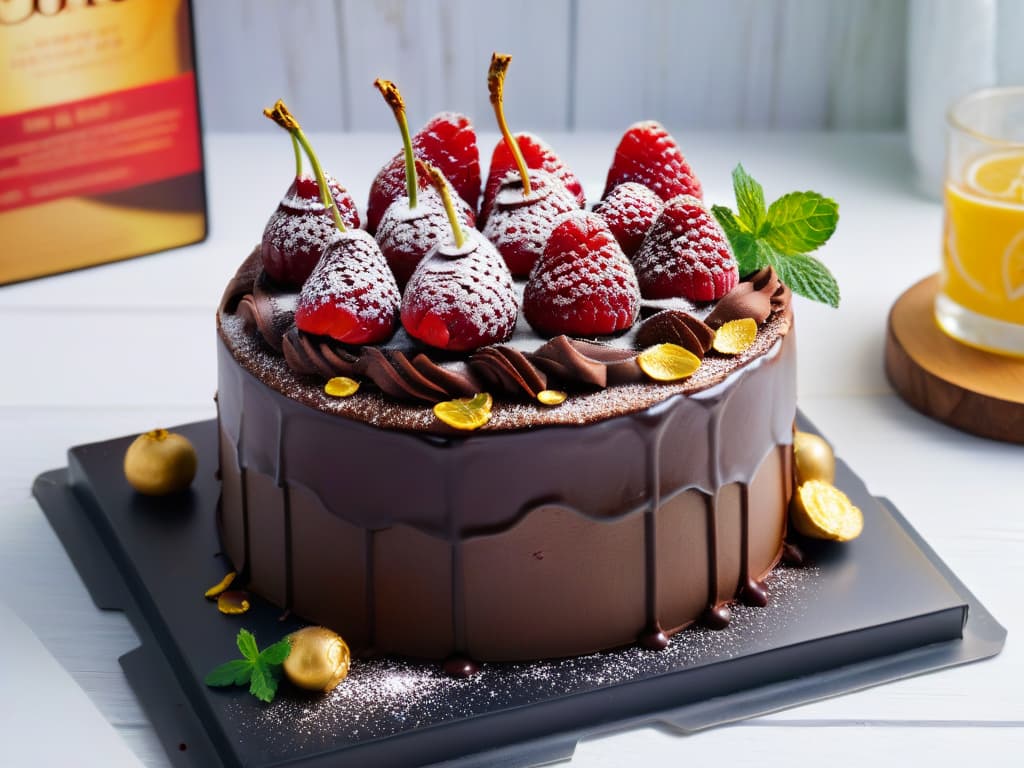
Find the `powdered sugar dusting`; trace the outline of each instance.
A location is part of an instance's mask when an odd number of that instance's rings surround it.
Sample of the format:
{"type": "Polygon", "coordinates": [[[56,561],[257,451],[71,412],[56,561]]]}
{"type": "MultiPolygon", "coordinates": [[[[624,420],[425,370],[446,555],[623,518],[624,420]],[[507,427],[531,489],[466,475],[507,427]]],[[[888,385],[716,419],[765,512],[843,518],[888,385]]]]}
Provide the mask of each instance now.
{"type": "Polygon", "coordinates": [[[421,259],[436,246],[452,236],[449,222],[441,200],[438,196],[420,195],[416,208],[409,208],[409,199],[406,195],[396,199],[386,210],[377,230],[376,239],[399,285],[404,285],[410,278],[421,259]]]}
{"type": "Polygon", "coordinates": [[[682,193],[702,199],[703,193],[701,185],[672,136],[657,121],[642,121],[631,126],[623,136],[618,146],[607,178],[604,197],[620,183],[635,181],[647,186],[666,202],[682,193]]]}
{"type": "Polygon", "coordinates": [[[543,171],[530,171],[531,198],[523,198],[522,193],[522,181],[517,171],[510,171],[503,179],[493,210],[488,218],[483,231],[484,236],[494,244],[514,274],[527,274],[543,251],[555,220],[559,215],[579,208],[575,197],[555,178],[543,171]]]}
{"type": "Polygon", "coordinates": [[[415,271],[406,289],[402,305],[402,320],[406,328],[415,328],[428,313],[443,317],[453,331],[456,324],[466,336],[467,349],[503,341],[511,335],[518,313],[518,303],[509,271],[493,246],[474,230],[468,234],[467,244],[474,247],[459,250],[443,249],[428,256],[415,271]]]}
{"type": "Polygon", "coordinates": [[[633,261],[644,298],[663,298],[679,296],[695,301],[710,301],[720,299],[738,283],[738,268],[727,239],[717,222],[699,200],[690,196],[682,195],[669,202],[648,233],[633,261]]]}
{"type": "Polygon", "coordinates": [[[297,312],[316,309],[326,304],[349,311],[363,323],[372,324],[392,315],[398,310],[401,298],[394,279],[375,240],[363,230],[350,230],[344,233],[337,233],[314,270],[303,286],[298,302],[297,312]]]}
{"type": "Polygon", "coordinates": [[[630,327],[638,315],[640,303],[640,291],[633,268],[603,220],[595,214],[582,211],[572,211],[557,218],[543,254],[534,267],[524,293],[524,313],[530,324],[547,335],[565,334],[588,336],[609,335],[630,327]]]}
{"type": "Polygon", "coordinates": [[[770,601],[764,609],[735,604],[729,626],[719,631],[696,625],[672,636],[666,649],[656,652],[636,646],[566,659],[518,663],[484,663],[477,674],[465,679],[445,675],[439,664],[421,663],[389,657],[353,660],[348,678],[328,695],[308,697],[284,689],[271,705],[264,705],[238,688],[226,710],[246,742],[259,744],[270,759],[298,758],[333,746],[367,741],[501,711],[624,684],[636,684],[665,674],[772,649],[783,631],[799,625],[818,606],[825,569],[813,566],[798,568],[779,566],[764,580],[770,601]]]}
{"type": "Polygon", "coordinates": [[[626,255],[632,257],[639,249],[645,236],[663,209],[664,205],[659,196],[647,187],[636,182],[627,182],[616,186],[608,196],[595,208],[595,212],[603,218],[616,238],[626,255]]]}

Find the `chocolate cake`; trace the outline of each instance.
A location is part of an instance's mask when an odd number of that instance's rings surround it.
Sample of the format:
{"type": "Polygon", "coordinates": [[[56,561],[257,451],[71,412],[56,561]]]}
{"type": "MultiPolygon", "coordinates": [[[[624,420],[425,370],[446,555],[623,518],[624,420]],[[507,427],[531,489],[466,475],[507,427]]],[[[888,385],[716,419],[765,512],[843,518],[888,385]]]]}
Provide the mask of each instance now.
{"type": "MultiPolygon", "coordinates": [[[[737,357],[707,356],[698,372],[681,383],[650,383],[636,366],[635,333],[602,345],[563,338],[548,342],[520,327],[511,342],[465,360],[430,361],[401,330],[384,349],[368,348],[358,358],[329,340],[306,338],[287,321],[295,296],[268,293],[256,250],[230,287],[219,316],[218,387],[222,479],[221,528],[225,552],[255,592],[307,619],[339,630],[356,653],[377,652],[438,659],[458,655],[477,660],[521,660],[581,654],[635,642],[664,644],[666,636],[700,619],[724,626],[734,599],[764,603],[760,581],[779,560],[792,488],[791,446],[795,404],[795,339],[790,326],[789,295],[775,279],[741,282],[734,296],[778,297],[753,346],[737,357]],[[407,396],[429,366],[450,372],[454,383],[443,396],[460,395],[486,382],[496,399],[490,422],[470,435],[456,433],[407,396]],[[379,384],[341,400],[323,394],[322,376],[349,373],[379,384]],[[555,409],[524,399],[532,380],[534,390],[557,383],[577,392],[555,409]],[[527,369],[515,376],[508,359],[527,369]]],[[[638,326],[637,335],[655,322],[671,327],[662,311],[638,326]]]]}
{"type": "Polygon", "coordinates": [[[734,601],[765,605],[764,579],[781,557],[793,484],[795,353],[790,291],[769,265],[742,276],[725,233],[701,199],[701,186],[667,131],[655,123],[639,123],[628,130],[615,154],[603,203],[585,212],[579,183],[548,146],[534,137],[513,139],[500,112],[504,58],[492,60],[491,94],[505,138],[494,154],[482,201],[478,155],[472,126],[460,115],[440,115],[410,141],[397,88],[377,82],[404,129],[406,196],[402,197],[400,155],[384,166],[369,194],[379,244],[361,229],[347,191],[324,176],[297,122],[280,102],[266,113],[308,151],[319,180],[320,202],[300,172],[263,238],[227,287],[217,318],[222,544],[248,588],[302,618],[339,631],[357,655],[388,654],[442,660],[461,673],[478,661],[516,661],[580,655],[634,643],[662,649],[672,634],[697,621],[725,627],[734,601]],[[287,223],[296,196],[305,195],[294,220],[332,216],[338,230],[319,244],[322,254],[313,266],[309,226],[287,223]],[[479,208],[483,233],[468,228],[479,208]],[[445,210],[450,236],[438,222],[445,210]]]}

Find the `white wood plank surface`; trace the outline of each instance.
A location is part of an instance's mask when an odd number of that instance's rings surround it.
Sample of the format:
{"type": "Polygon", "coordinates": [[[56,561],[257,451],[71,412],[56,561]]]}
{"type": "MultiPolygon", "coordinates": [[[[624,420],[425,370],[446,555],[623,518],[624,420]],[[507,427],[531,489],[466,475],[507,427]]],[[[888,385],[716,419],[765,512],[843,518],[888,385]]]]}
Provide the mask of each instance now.
{"type": "MultiPolygon", "coordinates": [[[[921,677],[794,709],[729,728],[685,738],[659,729],[642,729],[583,742],[572,764],[587,767],[660,763],[762,765],[775,759],[809,759],[832,766],[893,765],[1018,765],[1024,738],[1024,657],[1017,639],[1024,630],[1024,606],[1017,595],[1024,580],[1024,523],[1019,498],[1024,482],[1024,449],[969,437],[923,418],[892,395],[881,371],[885,311],[904,287],[937,268],[941,207],[915,196],[903,137],[895,134],[720,134],[679,132],[680,141],[703,179],[711,200],[729,202],[729,170],[738,159],[765,184],[769,199],[796,186],[819,189],[841,200],[841,225],[824,255],[844,286],[844,304],[840,312],[797,302],[800,405],[875,493],[888,496],[1011,633],[1004,653],[992,661],[921,677]]],[[[138,642],[123,616],[95,610],[53,533],[28,494],[35,475],[62,464],[68,446],[213,416],[213,309],[227,278],[255,240],[291,172],[290,151],[278,152],[278,136],[212,135],[208,142],[213,229],[209,242],[159,256],[0,289],[0,321],[6,328],[4,361],[29,361],[18,376],[0,375],[0,598],[14,607],[149,767],[169,764],[115,659],[138,642]]],[[[326,155],[347,170],[339,175],[355,189],[364,190],[379,162],[391,155],[391,140],[384,135],[315,134],[326,155]]],[[[617,134],[547,135],[593,191],[599,190],[617,134]]]]}

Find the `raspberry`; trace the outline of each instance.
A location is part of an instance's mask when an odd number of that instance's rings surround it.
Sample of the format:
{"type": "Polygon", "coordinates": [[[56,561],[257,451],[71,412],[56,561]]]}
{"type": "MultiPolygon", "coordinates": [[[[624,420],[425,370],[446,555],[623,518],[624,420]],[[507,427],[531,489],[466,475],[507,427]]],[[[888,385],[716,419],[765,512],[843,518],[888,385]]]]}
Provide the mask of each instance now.
{"type": "Polygon", "coordinates": [[[563,213],[579,210],[576,198],[553,176],[543,171],[533,170],[529,172],[531,186],[530,198],[523,198],[522,181],[517,170],[508,172],[496,197],[492,213],[483,229],[483,235],[495,245],[513,275],[517,277],[526,276],[542,253],[555,219],[563,213]]]}
{"type": "MultiPolygon", "coordinates": [[[[377,242],[396,279],[399,288],[404,288],[419,262],[434,248],[450,236],[451,230],[441,198],[430,186],[418,193],[418,203],[415,209],[409,209],[409,198],[403,195],[389,205],[380,221],[376,235],[377,242]]],[[[473,213],[461,198],[455,196],[454,203],[467,227],[472,229],[476,226],[473,213]]]]}
{"type": "Polygon", "coordinates": [[[673,138],[660,124],[654,121],[645,121],[634,124],[626,131],[617,147],[607,178],[603,197],[607,197],[614,187],[627,181],[636,181],[650,188],[665,202],[679,195],[690,195],[699,199],[703,198],[702,187],[673,138]]]}
{"type": "Polygon", "coordinates": [[[495,248],[474,230],[468,234],[467,240],[459,250],[451,243],[440,246],[421,261],[409,281],[402,300],[401,313],[402,324],[410,335],[435,348],[456,351],[466,351],[504,341],[512,334],[518,313],[518,305],[509,272],[495,248]]]}
{"type": "MultiPolygon", "coordinates": [[[[520,133],[515,137],[528,169],[542,170],[558,178],[576,199],[581,209],[585,204],[585,197],[581,183],[575,175],[543,140],[529,133],[520,133]]],[[[502,182],[509,171],[517,169],[516,163],[506,143],[501,139],[496,146],[492,155],[488,176],[484,189],[484,195],[479,218],[480,226],[484,226],[502,182]]]]}
{"type": "MultiPolygon", "coordinates": [[[[474,127],[467,117],[456,113],[441,113],[432,118],[412,139],[415,156],[438,167],[458,194],[475,214],[480,195],[481,183],[479,153],[474,127]]],[[[390,203],[407,193],[404,152],[398,152],[379,172],[372,182],[367,209],[367,231],[376,233],[381,218],[390,203]]]]}
{"type": "MultiPolygon", "coordinates": [[[[322,203],[316,178],[304,175],[295,179],[265,226],[262,241],[262,256],[265,270],[272,279],[284,286],[300,286],[306,280],[337,231],[332,217],[322,203]]],[[[325,178],[342,219],[347,227],[358,228],[360,221],[354,200],[332,175],[325,178]]]]}
{"type": "Polygon", "coordinates": [[[606,198],[595,208],[595,212],[603,218],[616,238],[627,257],[632,257],[639,249],[646,234],[664,207],[662,200],[646,186],[635,182],[627,182],[616,186],[606,198]]]}
{"type": "Polygon", "coordinates": [[[596,214],[578,211],[563,215],[554,226],[543,253],[533,270],[524,291],[523,309],[525,318],[538,333],[548,336],[563,334],[588,337],[609,335],[629,328],[637,318],[640,304],[640,290],[633,269],[606,223],[596,214]]]}
{"type": "Polygon", "coordinates": [[[344,233],[337,233],[301,290],[295,315],[295,325],[303,332],[330,337],[347,344],[358,345],[383,342],[393,334],[400,295],[394,278],[375,240],[363,230],[349,230],[344,233]]]}
{"type": "Polygon", "coordinates": [[[715,219],[698,198],[683,195],[669,201],[651,228],[633,260],[642,294],[647,299],[682,297],[695,302],[707,302],[720,299],[738,283],[738,268],[725,234],[715,219]]]}

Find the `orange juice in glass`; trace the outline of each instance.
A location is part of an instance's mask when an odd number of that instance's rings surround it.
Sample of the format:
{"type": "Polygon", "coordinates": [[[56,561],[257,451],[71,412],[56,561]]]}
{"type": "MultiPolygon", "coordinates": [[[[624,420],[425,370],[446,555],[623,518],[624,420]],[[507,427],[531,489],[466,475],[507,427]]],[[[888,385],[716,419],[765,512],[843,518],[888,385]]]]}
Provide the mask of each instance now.
{"type": "Polygon", "coordinates": [[[949,115],[941,286],[935,302],[935,316],[941,328],[952,337],[968,345],[1003,354],[1024,356],[1024,88],[998,88],[972,94],[954,106],[949,115]]]}

